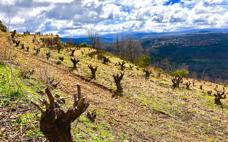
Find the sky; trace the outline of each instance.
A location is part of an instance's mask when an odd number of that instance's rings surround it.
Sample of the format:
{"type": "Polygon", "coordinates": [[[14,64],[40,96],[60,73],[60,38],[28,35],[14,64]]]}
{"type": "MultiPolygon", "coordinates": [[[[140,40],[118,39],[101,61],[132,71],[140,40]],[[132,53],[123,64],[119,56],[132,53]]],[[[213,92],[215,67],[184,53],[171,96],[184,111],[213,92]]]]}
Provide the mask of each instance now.
{"type": "Polygon", "coordinates": [[[58,34],[63,37],[72,37],[80,35],[86,35],[90,30],[95,31],[101,34],[124,32],[168,32],[181,31],[195,29],[201,29],[216,28],[220,29],[224,28],[228,28],[228,0],[0,0],[0,20],[8,26],[10,30],[15,29],[19,32],[27,31],[34,32],[50,33],[58,34]]]}

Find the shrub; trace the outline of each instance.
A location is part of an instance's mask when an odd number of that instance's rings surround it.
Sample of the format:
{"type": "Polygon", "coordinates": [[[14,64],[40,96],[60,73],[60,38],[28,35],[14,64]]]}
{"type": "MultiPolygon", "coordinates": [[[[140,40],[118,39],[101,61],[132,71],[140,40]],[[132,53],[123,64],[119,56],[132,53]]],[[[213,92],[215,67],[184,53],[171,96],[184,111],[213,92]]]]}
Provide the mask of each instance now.
{"type": "Polygon", "coordinates": [[[59,65],[63,63],[61,61],[57,61],[56,64],[59,65]]]}
{"type": "Polygon", "coordinates": [[[171,73],[172,78],[173,88],[179,88],[180,84],[183,83],[183,78],[188,76],[189,72],[186,70],[177,70],[171,73]]]}
{"type": "Polygon", "coordinates": [[[88,47],[90,46],[86,43],[84,42],[80,44],[79,47],[88,47]]]}
{"type": "Polygon", "coordinates": [[[151,58],[147,55],[143,55],[139,57],[137,63],[140,67],[148,67],[151,63],[151,58]]]}
{"type": "Polygon", "coordinates": [[[24,94],[20,93],[22,92],[16,91],[11,91],[13,92],[9,92],[8,94],[1,95],[0,98],[0,106],[7,106],[11,104],[13,103],[11,102],[17,101],[23,99],[24,99],[24,94]]]}

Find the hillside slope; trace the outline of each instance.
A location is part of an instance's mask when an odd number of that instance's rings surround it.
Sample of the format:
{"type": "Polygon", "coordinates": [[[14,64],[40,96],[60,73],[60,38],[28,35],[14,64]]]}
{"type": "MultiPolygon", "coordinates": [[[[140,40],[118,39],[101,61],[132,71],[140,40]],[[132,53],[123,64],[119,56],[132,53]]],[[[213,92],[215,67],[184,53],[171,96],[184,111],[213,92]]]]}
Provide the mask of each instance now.
{"type": "Polygon", "coordinates": [[[205,92],[212,90],[217,84],[206,82],[195,81],[195,86],[188,90],[182,88],[174,90],[171,87],[170,77],[164,73],[157,79],[156,74],[148,80],[144,79],[142,69],[127,62],[127,68],[123,79],[124,97],[112,98],[112,91],[115,87],[113,82],[112,75],[120,72],[119,67],[115,64],[122,60],[107,53],[102,53],[110,58],[111,62],[107,65],[102,64],[96,57],[87,56],[95,50],[88,48],[76,49],[74,56],[80,59],[78,70],[71,70],[70,54],[71,52],[68,47],[59,53],[55,50],[51,50],[51,59],[46,60],[46,53],[50,49],[45,48],[41,48],[41,53],[35,57],[33,49],[36,45],[32,43],[33,36],[18,36],[21,42],[30,47],[30,51],[26,53],[25,49],[20,49],[20,47],[16,47],[8,42],[8,35],[0,33],[0,44],[1,48],[0,55],[11,55],[12,61],[20,70],[27,69],[35,69],[34,77],[44,82],[47,77],[53,77],[61,82],[57,89],[62,93],[64,97],[68,98],[76,92],[76,84],[81,84],[83,93],[89,100],[91,104],[88,111],[96,109],[98,116],[95,124],[91,124],[83,117],[77,126],[73,131],[74,136],[77,141],[133,141],[137,142],[150,141],[181,141],[226,141],[228,138],[228,103],[227,99],[223,101],[224,105],[224,110],[214,105],[213,96],[208,96],[205,92]],[[97,80],[88,81],[89,73],[88,64],[98,65],[97,80]],[[60,56],[65,58],[63,63],[59,65],[55,64],[60,56]],[[203,85],[204,90],[199,89],[199,85],[203,85]],[[131,65],[133,66],[133,71],[128,67],[131,65]]]}

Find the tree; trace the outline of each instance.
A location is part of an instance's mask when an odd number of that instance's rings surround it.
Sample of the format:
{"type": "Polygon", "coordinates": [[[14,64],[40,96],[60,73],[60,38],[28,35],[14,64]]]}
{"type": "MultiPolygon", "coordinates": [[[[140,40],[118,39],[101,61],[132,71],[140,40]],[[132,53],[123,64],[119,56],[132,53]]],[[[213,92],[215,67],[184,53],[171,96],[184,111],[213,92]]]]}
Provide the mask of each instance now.
{"type": "Polygon", "coordinates": [[[1,20],[0,21],[0,31],[5,32],[7,32],[7,27],[3,24],[1,20]]]}
{"type": "Polygon", "coordinates": [[[77,85],[78,93],[74,95],[74,102],[73,107],[69,109],[65,112],[65,111],[61,109],[56,100],[53,96],[49,88],[46,88],[45,92],[49,100],[49,104],[46,100],[42,100],[43,104],[45,104],[46,108],[45,112],[38,104],[31,102],[41,111],[40,128],[41,131],[49,142],[73,142],[73,140],[71,132],[71,123],[75,121],[78,118],[85,112],[89,105],[89,104],[86,100],[82,95],[81,93],[81,89],[79,85],[77,85]]]}
{"type": "Polygon", "coordinates": [[[83,42],[84,43],[80,43],[79,47],[89,47],[87,43],[83,42]]]}
{"type": "Polygon", "coordinates": [[[92,48],[99,49],[101,45],[99,36],[97,32],[90,30],[88,32],[88,38],[92,47],[92,48]]]}
{"type": "Polygon", "coordinates": [[[114,53],[119,56],[120,54],[120,50],[121,44],[119,39],[119,35],[117,33],[116,38],[114,45],[114,53]]]}
{"type": "Polygon", "coordinates": [[[175,70],[177,71],[173,71],[171,74],[172,78],[173,88],[179,88],[181,83],[183,82],[183,78],[188,76],[189,72],[186,70],[175,70]]]}
{"type": "Polygon", "coordinates": [[[130,61],[131,62],[136,63],[138,58],[142,55],[144,50],[143,49],[140,41],[131,39],[132,38],[128,38],[124,40],[123,39],[120,43],[119,41],[119,46],[122,47],[118,49],[120,49],[120,56],[125,59],[130,61]]]}

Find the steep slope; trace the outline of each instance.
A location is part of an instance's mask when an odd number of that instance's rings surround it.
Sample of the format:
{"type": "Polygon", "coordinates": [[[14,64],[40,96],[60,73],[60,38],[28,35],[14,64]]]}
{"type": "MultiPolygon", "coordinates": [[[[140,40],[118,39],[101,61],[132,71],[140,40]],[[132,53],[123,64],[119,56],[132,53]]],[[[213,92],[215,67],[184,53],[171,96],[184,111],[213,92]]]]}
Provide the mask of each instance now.
{"type": "MultiPolygon", "coordinates": [[[[213,96],[208,96],[205,92],[214,88],[217,84],[206,82],[195,81],[195,85],[190,91],[183,88],[174,90],[171,87],[170,77],[165,74],[158,78],[154,76],[147,80],[144,79],[142,69],[133,65],[133,71],[128,67],[132,64],[128,63],[123,82],[124,96],[119,98],[113,98],[111,90],[115,88],[112,77],[112,75],[120,72],[119,67],[114,65],[122,60],[107,53],[103,53],[109,57],[111,61],[108,65],[104,65],[94,57],[87,56],[94,51],[94,49],[84,48],[76,50],[74,55],[81,60],[78,71],[71,71],[70,50],[65,48],[60,54],[55,50],[51,50],[51,59],[46,61],[46,52],[50,49],[44,48],[41,49],[41,53],[37,56],[33,55],[34,51],[31,49],[36,46],[32,42],[32,36],[22,36],[18,37],[23,43],[30,47],[30,51],[21,50],[20,47],[15,47],[11,44],[7,44],[7,35],[0,34],[1,44],[1,49],[5,47],[9,54],[10,52],[14,64],[16,64],[22,69],[26,68],[35,70],[35,77],[40,80],[44,80],[49,76],[61,81],[58,89],[66,94],[70,95],[74,94],[76,90],[75,85],[79,83],[82,85],[83,94],[88,98],[91,104],[89,110],[97,109],[98,114],[98,118],[94,127],[95,131],[86,131],[88,130],[83,123],[77,126],[79,130],[73,131],[76,138],[80,141],[96,141],[92,133],[97,133],[97,138],[106,135],[97,129],[101,124],[105,124],[107,130],[112,136],[102,138],[97,141],[122,141],[126,140],[133,141],[218,141],[226,141],[228,138],[228,103],[227,98],[224,102],[224,109],[215,106],[213,102],[213,96]],[[88,81],[89,70],[87,64],[98,65],[97,81],[88,81]],[[61,55],[65,58],[64,62],[60,65],[55,65],[61,55]],[[203,85],[204,91],[199,89],[199,85],[203,85]],[[87,135],[83,137],[76,136],[86,133],[87,135]]],[[[1,55],[5,55],[4,50],[1,50],[1,55]]]]}

